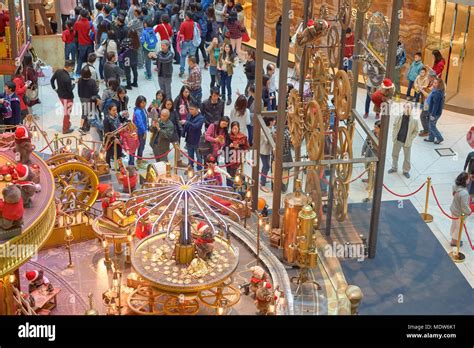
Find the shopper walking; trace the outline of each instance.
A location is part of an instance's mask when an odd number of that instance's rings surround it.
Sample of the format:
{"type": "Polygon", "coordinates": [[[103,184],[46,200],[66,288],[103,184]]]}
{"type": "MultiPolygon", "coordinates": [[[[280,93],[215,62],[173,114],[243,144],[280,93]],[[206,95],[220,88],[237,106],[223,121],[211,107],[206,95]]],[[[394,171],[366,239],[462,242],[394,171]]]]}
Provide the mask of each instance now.
{"type": "Polygon", "coordinates": [[[234,69],[237,64],[236,56],[229,44],[225,44],[220,54],[218,62],[218,69],[220,73],[221,77],[221,94],[224,101],[226,100],[226,90],[227,92],[227,105],[232,105],[232,86],[231,86],[234,69]]]}
{"type": "Polygon", "coordinates": [[[148,129],[148,123],[146,109],[146,105],[147,101],[144,96],[138,96],[136,100],[133,118],[133,122],[137,128],[137,131],[139,139],[139,145],[137,153],[137,164],[140,169],[145,169],[146,165],[145,161],[143,159],[143,154],[146,142],[147,135],[148,129]]]}
{"type": "Polygon", "coordinates": [[[212,88],[210,97],[202,103],[201,112],[205,119],[205,125],[206,131],[212,123],[216,122],[224,116],[225,103],[220,97],[220,93],[218,88],[212,88]]]}
{"type": "Polygon", "coordinates": [[[437,123],[441,117],[443,111],[445,100],[445,85],[442,79],[436,78],[433,82],[433,89],[427,99],[429,116],[429,134],[428,139],[424,139],[425,142],[434,142],[434,144],[441,144],[444,140],[443,136],[437,127],[437,123]]]}
{"type": "Polygon", "coordinates": [[[187,151],[190,158],[189,161],[189,167],[194,168],[195,160],[200,164],[197,164],[197,169],[201,171],[203,160],[201,155],[199,152],[199,144],[202,133],[201,130],[204,123],[204,116],[200,113],[199,106],[195,102],[191,102],[189,108],[189,115],[187,119],[181,121],[183,128],[187,151]]]}
{"type": "Polygon", "coordinates": [[[196,61],[196,57],[191,54],[188,58],[188,64],[190,68],[190,72],[188,78],[182,82],[183,84],[189,87],[193,101],[200,107],[202,100],[202,77],[201,70],[199,66],[196,61]]]}
{"type": "Polygon", "coordinates": [[[66,60],[64,69],[58,69],[53,75],[50,82],[52,87],[57,93],[61,103],[63,107],[63,123],[62,130],[63,134],[68,134],[74,131],[71,127],[70,114],[73,106],[74,92],[73,94],[74,85],[70,75],[74,70],[75,63],[71,60],[66,60]]]}

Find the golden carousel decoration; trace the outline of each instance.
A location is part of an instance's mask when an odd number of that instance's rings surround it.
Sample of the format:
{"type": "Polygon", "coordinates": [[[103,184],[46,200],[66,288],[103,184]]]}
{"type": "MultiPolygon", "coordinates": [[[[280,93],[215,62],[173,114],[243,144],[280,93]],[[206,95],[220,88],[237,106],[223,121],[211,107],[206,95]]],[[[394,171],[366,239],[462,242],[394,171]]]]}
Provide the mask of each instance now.
{"type": "Polygon", "coordinates": [[[157,177],[150,183],[146,183],[142,189],[134,192],[127,212],[137,212],[137,224],[143,224],[149,227],[151,234],[136,245],[131,259],[134,270],[142,280],[136,289],[128,298],[128,306],[135,314],[150,315],[162,314],[173,315],[196,315],[202,306],[209,312],[217,314],[227,314],[240,299],[240,291],[232,283],[232,276],[238,266],[239,253],[229,240],[229,226],[221,214],[239,216],[232,208],[232,204],[241,204],[241,197],[229,187],[216,185],[215,179],[205,177],[206,171],[189,172],[186,179],[168,173],[157,177]]]}

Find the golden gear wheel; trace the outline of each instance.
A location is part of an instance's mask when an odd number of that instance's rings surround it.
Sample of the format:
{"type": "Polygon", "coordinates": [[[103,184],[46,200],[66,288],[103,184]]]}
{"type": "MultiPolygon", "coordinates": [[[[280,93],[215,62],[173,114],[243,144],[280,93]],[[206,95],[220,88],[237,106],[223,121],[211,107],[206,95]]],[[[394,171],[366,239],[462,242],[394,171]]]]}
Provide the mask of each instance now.
{"type": "Polygon", "coordinates": [[[357,11],[362,13],[366,13],[368,11],[372,4],[372,0],[355,0],[356,4],[357,11]]]}
{"type": "MultiPolygon", "coordinates": [[[[350,132],[346,127],[338,127],[338,138],[337,155],[337,159],[342,160],[348,160],[353,158],[352,139],[350,132]]],[[[353,164],[351,163],[341,163],[336,165],[336,171],[337,177],[341,179],[345,184],[351,178],[352,174],[353,164]]]]}
{"type": "Polygon", "coordinates": [[[338,15],[341,26],[344,31],[350,26],[352,18],[352,0],[344,0],[339,9],[339,15],[338,15]]]}
{"type": "Polygon", "coordinates": [[[335,111],[337,116],[339,120],[347,120],[350,115],[352,104],[352,90],[349,78],[346,72],[342,70],[339,70],[336,75],[334,81],[334,88],[333,93],[335,100],[335,111]]]}
{"type": "Polygon", "coordinates": [[[198,295],[199,300],[206,306],[217,310],[219,308],[230,308],[239,302],[240,298],[240,292],[235,286],[228,284],[222,284],[222,285],[201,291],[198,295]]]}
{"type": "Polygon", "coordinates": [[[308,104],[306,108],[304,125],[305,123],[306,130],[305,134],[307,151],[309,156],[310,160],[316,161],[322,159],[324,155],[324,135],[325,127],[320,107],[316,100],[312,99],[308,104]]]}
{"type": "Polygon", "coordinates": [[[295,147],[300,147],[304,136],[304,110],[302,101],[298,92],[296,89],[290,91],[288,99],[288,115],[287,119],[288,121],[288,125],[291,137],[291,141],[295,147]]]}
{"type": "Polygon", "coordinates": [[[63,153],[55,155],[54,155],[47,160],[46,161],[47,165],[49,166],[53,166],[53,167],[72,161],[79,162],[90,166],[86,158],[77,154],[73,153],[63,153]]]}
{"type": "Polygon", "coordinates": [[[54,179],[56,190],[56,196],[64,205],[65,201],[73,206],[77,201],[87,206],[92,206],[95,202],[98,196],[98,190],[99,180],[95,172],[89,166],[82,163],[74,162],[67,162],[53,168],[52,172],[54,179]]]}
{"type": "Polygon", "coordinates": [[[329,66],[332,68],[336,68],[339,64],[339,53],[340,35],[337,26],[331,26],[329,30],[328,29],[327,40],[327,44],[328,48],[327,49],[329,60],[329,66]]]}
{"type": "Polygon", "coordinates": [[[318,224],[320,223],[321,219],[322,197],[320,179],[321,170],[319,166],[312,166],[308,167],[306,175],[305,192],[310,195],[314,210],[318,216],[318,224]]]}
{"type": "Polygon", "coordinates": [[[346,219],[347,215],[348,205],[348,195],[346,186],[341,178],[335,177],[335,183],[333,188],[334,192],[334,208],[336,219],[337,221],[342,222],[346,219]]]}
{"type": "Polygon", "coordinates": [[[321,51],[314,55],[312,60],[311,79],[311,87],[313,94],[313,98],[319,103],[320,107],[327,106],[328,98],[330,92],[331,86],[331,82],[328,74],[329,66],[328,57],[321,51]]]}
{"type": "Polygon", "coordinates": [[[130,294],[127,300],[128,307],[135,313],[139,315],[164,315],[163,305],[168,296],[149,286],[140,286],[134,291],[130,294]]]}

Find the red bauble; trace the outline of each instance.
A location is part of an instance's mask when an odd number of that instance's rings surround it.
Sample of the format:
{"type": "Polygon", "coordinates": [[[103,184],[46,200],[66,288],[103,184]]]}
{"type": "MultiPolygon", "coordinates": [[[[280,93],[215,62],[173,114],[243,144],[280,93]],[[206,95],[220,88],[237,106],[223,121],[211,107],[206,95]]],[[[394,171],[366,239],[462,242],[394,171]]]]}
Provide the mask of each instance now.
{"type": "Polygon", "coordinates": [[[0,169],[0,173],[1,175],[5,175],[10,174],[10,170],[9,166],[5,165],[3,165],[0,169]]]}

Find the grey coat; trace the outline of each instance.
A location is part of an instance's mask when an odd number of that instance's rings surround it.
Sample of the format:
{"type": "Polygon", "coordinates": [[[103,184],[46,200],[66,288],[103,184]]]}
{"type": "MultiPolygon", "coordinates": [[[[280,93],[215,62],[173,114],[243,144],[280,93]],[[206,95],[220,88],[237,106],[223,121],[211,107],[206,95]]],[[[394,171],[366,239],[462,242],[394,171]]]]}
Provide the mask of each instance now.
{"type": "Polygon", "coordinates": [[[453,200],[450,208],[452,215],[456,217],[460,217],[463,212],[467,216],[471,214],[471,208],[469,204],[469,200],[470,196],[468,191],[466,187],[463,187],[455,185],[453,187],[453,200]]]}

